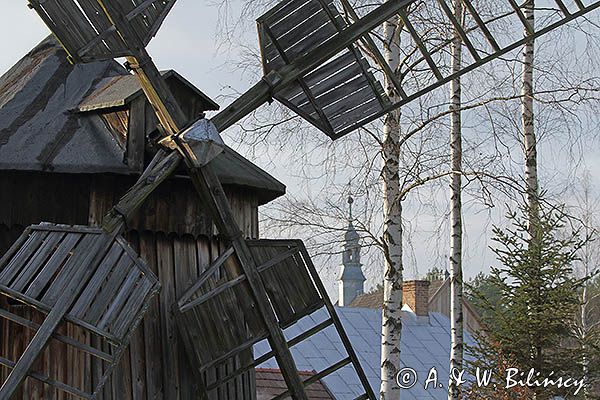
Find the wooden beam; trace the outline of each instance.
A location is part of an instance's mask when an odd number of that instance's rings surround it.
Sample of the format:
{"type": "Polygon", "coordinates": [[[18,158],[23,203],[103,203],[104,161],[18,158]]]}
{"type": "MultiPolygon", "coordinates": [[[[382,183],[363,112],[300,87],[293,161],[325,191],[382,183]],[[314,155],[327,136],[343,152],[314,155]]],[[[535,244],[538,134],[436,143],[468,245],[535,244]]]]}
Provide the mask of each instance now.
{"type": "Polygon", "coordinates": [[[353,43],[386,20],[398,13],[402,9],[415,2],[415,0],[389,0],[350,26],[309,53],[277,71],[273,71],[266,75],[260,82],[255,85],[212,119],[217,129],[221,132],[234,124],[270,99],[273,93],[284,88],[308,71],[322,63],[353,43]]]}
{"type": "Polygon", "coordinates": [[[298,246],[302,255],[302,256],[319,292],[324,300],[325,307],[326,307],[338,333],[347,353],[353,364],[357,374],[370,400],[377,400],[364,371],[355,352],[332,303],[323,284],[319,278],[318,273],[304,245],[301,241],[298,241],[298,246]]]}
{"type": "Polygon", "coordinates": [[[114,240],[114,235],[104,235],[97,238],[88,252],[80,251],[77,257],[71,258],[73,265],[82,267],[75,269],[75,273],[49,313],[22,355],[17,362],[0,389],[0,399],[10,399],[19,386],[27,376],[35,361],[41,353],[54,332],[76,299],[78,294],[84,287],[88,280],[111,246],[114,240]]]}
{"type": "Polygon", "coordinates": [[[276,352],[275,356],[289,389],[296,400],[308,400],[294,361],[282,331],[278,324],[276,316],[267,296],[265,288],[250,250],[244,239],[240,230],[235,220],[227,198],[215,172],[210,163],[201,169],[190,169],[190,174],[193,182],[201,197],[217,217],[214,221],[219,231],[229,238],[254,296],[258,308],[262,316],[269,335],[268,339],[271,347],[276,352]]]}
{"type": "MultiPolygon", "coordinates": [[[[52,334],[52,338],[77,348],[87,353],[104,360],[112,363],[114,361],[113,357],[109,354],[97,349],[79,342],[70,337],[55,332],[52,334]]],[[[39,330],[40,325],[36,323],[2,309],[0,309],[0,316],[6,319],[23,326],[31,330],[39,330]]]]}

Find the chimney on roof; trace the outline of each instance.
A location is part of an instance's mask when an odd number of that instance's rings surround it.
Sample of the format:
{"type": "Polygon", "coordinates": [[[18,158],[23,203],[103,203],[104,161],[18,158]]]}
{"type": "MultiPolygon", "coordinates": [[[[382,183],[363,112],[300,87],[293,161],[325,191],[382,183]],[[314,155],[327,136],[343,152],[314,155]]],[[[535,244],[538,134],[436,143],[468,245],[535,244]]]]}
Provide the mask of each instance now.
{"type": "Polygon", "coordinates": [[[426,280],[414,280],[410,281],[404,281],[403,286],[403,303],[409,307],[417,316],[428,316],[429,290],[430,282],[426,280]]]}

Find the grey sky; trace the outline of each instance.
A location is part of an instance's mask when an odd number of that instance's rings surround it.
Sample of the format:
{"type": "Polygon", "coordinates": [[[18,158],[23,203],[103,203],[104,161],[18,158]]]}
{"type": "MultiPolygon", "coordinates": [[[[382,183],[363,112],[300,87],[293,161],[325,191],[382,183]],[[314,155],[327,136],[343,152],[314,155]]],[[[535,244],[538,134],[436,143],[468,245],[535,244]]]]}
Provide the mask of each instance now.
{"type": "MultiPolygon", "coordinates": [[[[219,7],[204,1],[192,0],[179,0],[151,45],[150,52],[160,69],[174,68],[223,106],[227,101],[221,95],[235,91],[242,91],[251,85],[248,76],[227,66],[227,61],[236,55],[229,53],[226,47],[219,47],[215,38],[219,16],[219,7]]],[[[35,13],[28,8],[25,0],[4,0],[1,14],[0,35],[3,39],[0,60],[0,73],[3,73],[46,36],[50,33],[35,13]]],[[[481,210],[466,210],[470,214],[465,217],[466,232],[465,255],[465,273],[469,278],[494,261],[487,249],[488,243],[488,221],[481,210]]],[[[423,275],[431,265],[432,254],[437,252],[444,256],[444,249],[423,240],[439,227],[430,215],[417,215],[412,223],[423,228],[413,239],[414,258],[417,262],[407,260],[407,271],[410,277],[416,270],[423,275]]],[[[288,185],[288,192],[301,197],[303,190],[292,168],[285,164],[285,155],[267,160],[259,159],[253,160],[288,185]]],[[[540,164],[547,165],[548,169],[542,175],[551,180],[560,174],[565,162],[571,162],[558,155],[561,151],[556,147],[541,148],[540,164]]],[[[600,156],[597,144],[582,151],[583,168],[600,172],[600,156]]],[[[373,286],[379,277],[380,266],[370,266],[368,286],[373,286]]],[[[323,277],[331,290],[335,282],[335,265],[331,265],[330,274],[323,277]]],[[[255,43],[255,34],[245,26],[243,37],[250,43],[255,43]]],[[[492,219],[497,219],[503,211],[499,208],[492,212],[492,219]]],[[[598,173],[592,174],[592,184],[598,188],[598,173]]],[[[250,18],[248,27],[253,24],[250,18]]]]}

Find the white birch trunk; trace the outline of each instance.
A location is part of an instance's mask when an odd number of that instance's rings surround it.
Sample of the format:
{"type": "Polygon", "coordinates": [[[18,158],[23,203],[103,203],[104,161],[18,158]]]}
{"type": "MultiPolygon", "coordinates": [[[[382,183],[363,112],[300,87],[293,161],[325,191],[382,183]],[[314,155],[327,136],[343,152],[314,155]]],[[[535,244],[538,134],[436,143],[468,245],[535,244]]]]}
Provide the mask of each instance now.
{"type": "MultiPolygon", "coordinates": [[[[400,389],[397,383],[396,379],[400,366],[400,350],[402,323],[401,319],[402,297],[402,238],[401,209],[399,179],[399,167],[400,109],[388,114],[385,119],[383,131],[384,136],[383,149],[384,164],[383,169],[384,215],[384,228],[383,237],[386,249],[386,257],[384,276],[384,295],[382,312],[381,372],[380,400],[398,400],[400,396],[400,389]]],[[[397,71],[400,60],[399,44],[400,34],[399,19],[396,15],[384,24],[384,55],[392,70],[397,71]]],[[[392,82],[385,81],[387,93],[393,103],[397,100],[398,96],[392,82]]]]}
{"type": "MultiPolygon", "coordinates": [[[[529,215],[529,231],[530,237],[534,237],[535,233],[534,231],[539,215],[539,189],[537,159],[537,142],[534,127],[534,109],[533,86],[534,41],[532,40],[525,44],[522,59],[523,63],[522,68],[522,126],[524,137],[525,165],[525,176],[527,203],[529,215]]],[[[534,28],[534,0],[527,0],[523,6],[523,12],[530,26],[534,28]]],[[[526,29],[524,34],[527,35],[526,29]]]]}
{"type": "MultiPolygon", "coordinates": [[[[589,360],[586,354],[587,350],[587,343],[586,345],[588,327],[587,314],[588,296],[588,292],[587,283],[585,283],[583,287],[582,297],[581,314],[581,319],[582,345],[583,357],[582,361],[583,367],[583,378],[584,382],[583,391],[583,400],[589,400],[589,391],[588,387],[589,379],[589,360]]],[[[589,272],[586,264],[586,275],[587,277],[589,272]]]]}
{"type": "MultiPolygon", "coordinates": [[[[451,114],[451,165],[452,171],[451,180],[451,220],[450,243],[450,277],[451,299],[450,317],[451,323],[451,338],[450,371],[461,370],[463,366],[463,314],[462,309],[463,298],[462,247],[462,203],[461,199],[462,155],[461,108],[461,86],[460,77],[451,81],[451,102],[450,106],[451,114]]],[[[462,40],[456,31],[452,45],[452,73],[460,71],[462,59],[462,40]]],[[[460,387],[451,379],[448,389],[448,399],[459,399],[461,395],[460,387]]],[[[454,13],[458,20],[462,20],[462,0],[453,0],[454,13]]],[[[452,372],[450,376],[456,376],[452,372]]]]}

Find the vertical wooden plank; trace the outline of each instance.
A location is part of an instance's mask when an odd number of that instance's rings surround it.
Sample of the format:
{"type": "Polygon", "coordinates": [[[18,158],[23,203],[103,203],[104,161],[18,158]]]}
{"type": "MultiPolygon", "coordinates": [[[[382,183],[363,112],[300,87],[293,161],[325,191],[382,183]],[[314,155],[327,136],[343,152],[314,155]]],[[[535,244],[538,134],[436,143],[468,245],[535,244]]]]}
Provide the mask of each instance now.
{"type": "MultiPolygon", "coordinates": [[[[145,342],[143,325],[139,325],[131,337],[129,346],[130,352],[131,382],[132,388],[132,396],[133,400],[145,400],[148,398],[146,389],[147,385],[146,383],[145,364],[146,360],[145,353],[145,342]]],[[[128,232],[127,239],[134,252],[138,254],[140,253],[140,238],[138,232],[128,232]]]]}
{"type": "Polygon", "coordinates": [[[165,399],[178,399],[180,392],[179,383],[177,378],[179,375],[178,353],[173,349],[177,349],[177,341],[174,317],[172,310],[172,306],[176,303],[174,274],[173,249],[171,239],[162,233],[157,233],[156,237],[157,259],[158,276],[162,286],[162,290],[160,298],[161,325],[161,329],[163,356],[163,363],[162,367],[165,399]]]}
{"type": "MultiPolygon", "coordinates": [[[[189,287],[195,282],[198,277],[198,265],[196,251],[195,241],[191,236],[187,235],[182,237],[175,237],[173,242],[174,250],[175,293],[177,299],[184,294],[189,287]]],[[[187,352],[182,340],[178,340],[177,346],[177,351],[184,356],[179,357],[179,362],[181,397],[182,400],[192,400],[198,397],[199,390],[202,390],[203,385],[196,377],[195,365],[190,362],[190,358],[186,356],[187,352]]]]}
{"type": "Polygon", "coordinates": [[[145,127],[146,119],[145,109],[146,107],[146,98],[144,97],[139,97],[132,102],[129,114],[129,127],[127,137],[127,161],[128,165],[133,171],[142,172],[144,165],[145,141],[146,125],[145,127]]]}
{"type": "MultiPolygon", "coordinates": [[[[163,357],[160,336],[161,329],[159,301],[159,295],[151,299],[151,303],[143,321],[145,356],[146,391],[149,399],[154,399],[158,400],[162,399],[163,377],[162,371],[163,365],[163,357]]],[[[157,266],[157,256],[156,241],[153,233],[147,231],[140,233],[140,255],[147,263],[152,272],[159,276],[157,266]]]]}

